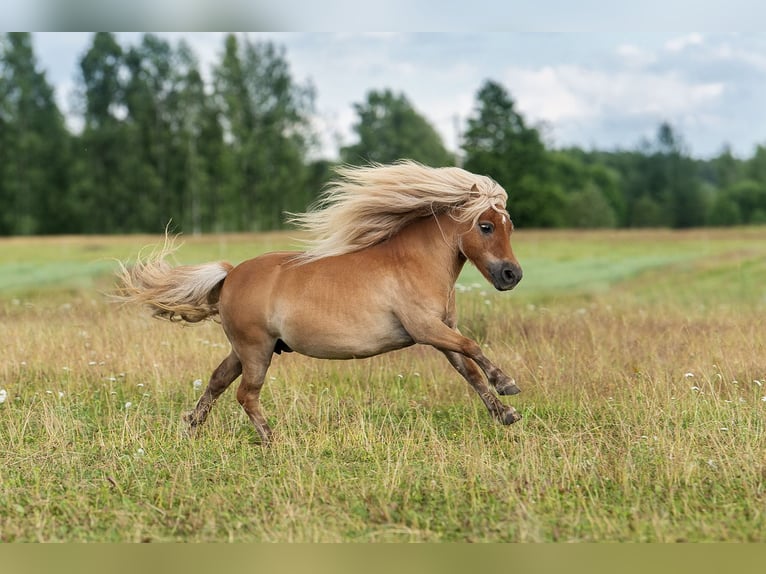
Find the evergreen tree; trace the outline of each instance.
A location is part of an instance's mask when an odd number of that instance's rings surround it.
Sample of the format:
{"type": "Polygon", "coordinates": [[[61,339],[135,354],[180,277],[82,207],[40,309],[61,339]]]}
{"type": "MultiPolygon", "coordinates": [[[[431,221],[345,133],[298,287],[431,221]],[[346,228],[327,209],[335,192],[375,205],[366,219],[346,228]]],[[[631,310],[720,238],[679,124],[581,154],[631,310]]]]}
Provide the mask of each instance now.
{"type": "Polygon", "coordinates": [[[82,233],[114,233],[136,231],[136,212],[148,210],[150,206],[142,203],[134,194],[130,184],[137,172],[141,175],[142,167],[138,156],[140,152],[135,141],[130,138],[124,121],[127,111],[124,101],[124,53],[112,33],[96,33],[93,38],[92,44],[81,59],[78,91],[80,106],[83,112],[84,128],[75,143],[75,173],[72,197],[78,208],[82,233]]]}
{"type": "Polygon", "coordinates": [[[224,150],[223,131],[220,122],[220,113],[213,100],[206,91],[204,82],[199,71],[196,58],[189,46],[182,42],[179,46],[178,53],[181,71],[179,93],[182,113],[180,131],[183,156],[184,185],[183,194],[185,208],[183,226],[195,233],[224,230],[226,222],[219,216],[219,206],[223,200],[222,191],[225,176],[222,165],[224,150]]]}
{"type": "Polygon", "coordinates": [[[658,195],[663,201],[671,216],[671,225],[677,228],[685,228],[704,224],[707,206],[698,181],[694,164],[686,153],[682,139],[667,122],[659,126],[657,137],[657,151],[653,158],[653,164],[658,172],[656,183],[658,195]]]}
{"type": "Polygon", "coordinates": [[[10,33],[0,36],[0,234],[58,233],[75,231],[66,194],[69,186],[69,136],[62,116],[55,102],[53,90],[38,67],[30,33],[10,33]]]}

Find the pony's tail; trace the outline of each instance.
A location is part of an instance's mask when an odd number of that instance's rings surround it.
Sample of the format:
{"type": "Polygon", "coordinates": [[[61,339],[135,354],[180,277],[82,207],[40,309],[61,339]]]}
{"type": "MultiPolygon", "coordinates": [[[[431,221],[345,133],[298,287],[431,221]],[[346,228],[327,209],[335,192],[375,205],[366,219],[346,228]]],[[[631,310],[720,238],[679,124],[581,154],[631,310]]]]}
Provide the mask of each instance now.
{"type": "Polygon", "coordinates": [[[112,298],[125,303],[140,303],[149,307],[155,317],[172,321],[182,321],[194,323],[217,316],[220,292],[223,281],[233,266],[226,262],[217,262],[198,265],[173,267],[165,259],[178,248],[174,246],[174,241],[166,236],[164,245],[157,249],[144,259],[139,256],[138,260],[131,268],[120,262],[117,273],[118,287],[112,298]]]}

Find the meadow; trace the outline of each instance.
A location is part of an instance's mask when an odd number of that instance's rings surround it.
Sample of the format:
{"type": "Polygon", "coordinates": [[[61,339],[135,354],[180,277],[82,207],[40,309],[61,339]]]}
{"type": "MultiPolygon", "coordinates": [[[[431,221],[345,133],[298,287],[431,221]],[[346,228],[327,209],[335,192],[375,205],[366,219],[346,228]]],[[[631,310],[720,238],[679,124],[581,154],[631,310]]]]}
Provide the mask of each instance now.
{"type": "MultiPolygon", "coordinates": [[[[524,418],[508,428],[492,421],[478,397],[435,349],[418,346],[374,358],[355,361],[319,361],[290,353],[275,357],[261,398],[274,433],[274,445],[263,448],[230,388],[219,400],[199,436],[187,438],[180,417],[195,404],[211,371],[228,351],[225,336],[215,322],[186,327],[152,319],[141,309],[114,305],[103,295],[111,290],[115,259],[129,260],[160,236],[12,238],[0,242],[0,541],[352,541],[599,542],[766,541],[766,227],[725,230],[552,232],[520,231],[514,234],[514,249],[524,269],[524,279],[513,292],[498,293],[469,267],[458,283],[460,330],[482,343],[488,356],[515,378],[523,393],[506,399],[524,418]]],[[[233,262],[293,244],[289,233],[189,236],[176,256],[181,264],[222,258],[233,262]]]]}

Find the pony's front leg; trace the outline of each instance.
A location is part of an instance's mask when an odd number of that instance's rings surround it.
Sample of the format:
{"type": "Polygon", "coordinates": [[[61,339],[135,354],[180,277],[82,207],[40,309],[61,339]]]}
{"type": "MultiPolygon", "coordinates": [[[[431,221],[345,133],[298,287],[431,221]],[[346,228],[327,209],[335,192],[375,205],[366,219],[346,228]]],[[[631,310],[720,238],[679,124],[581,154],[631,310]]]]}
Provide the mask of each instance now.
{"type": "Polygon", "coordinates": [[[509,425],[521,419],[521,415],[511,406],[503,404],[495,395],[486,383],[480,369],[474,361],[455,352],[449,351],[444,351],[444,353],[450,363],[466,380],[481,398],[491,415],[504,424],[509,425]]]}
{"type": "Polygon", "coordinates": [[[502,395],[513,395],[521,392],[513,380],[484,355],[478,343],[464,336],[440,321],[429,324],[428,328],[423,334],[423,338],[412,337],[418,342],[429,344],[442,351],[451,351],[456,352],[474,361],[484,373],[492,386],[502,395]]]}
{"type": "Polygon", "coordinates": [[[410,335],[416,342],[431,345],[443,352],[451,363],[479,394],[490,412],[507,425],[520,420],[520,416],[511,408],[512,413],[494,397],[484,381],[479,368],[484,373],[491,384],[502,394],[516,394],[520,391],[512,379],[496,366],[485,356],[476,342],[464,336],[440,320],[436,319],[427,321],[416,321],[404,326],[410,335]]]}

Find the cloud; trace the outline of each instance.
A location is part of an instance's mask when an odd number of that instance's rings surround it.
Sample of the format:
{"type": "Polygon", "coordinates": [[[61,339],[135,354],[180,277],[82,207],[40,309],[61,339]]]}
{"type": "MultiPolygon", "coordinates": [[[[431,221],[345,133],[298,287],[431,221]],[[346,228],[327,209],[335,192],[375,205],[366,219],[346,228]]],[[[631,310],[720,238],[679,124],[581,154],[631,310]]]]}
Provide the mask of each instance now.
{"type": "Polygon", "coordinates": [[[616,51],[624,64],[633,67],[644,67],[654,63],[657,59],[653,53],[643,50],[632,44],[621,44],[616,51]]]}
{"type": "Polygon", "coordinates": [[[665,49],[671,52],[679,52],[691,46],[697,46],[702,44],[704,39],[702,35],[698,33],[693,33],[674,38],[665,43],[665,49]]]}
{"type": "Polygon", "coordinates": [[[611,139],[611,145],[630,145],[652,132],[661,121],[668,121],[683,128],[720,128],[717,110],[726,88],[722,82],[707,82],[690,80],[673,71],[659,72],[627,68],[613,71],[571,65],[573,66],[547,66],[540,68],[510,68],[505,75],[506,83],[515,99],[521,113],[534,123],[542,124],[547,135],[554,145],[581,145],[589,140],[600,141],[602,147],[611,139]]]}
{"type": "Polygon", "coordinates": [[[552,121],[587,118],[609,114],[636,115],[674,115],[691,113],[700,108],[704,108],[716,102],[724,92],[724,84],[720,82],[695,82],[686,80],[674,72],[655,73],[629,70],[612,72],[575,66],[547,66],[538,69],[512,68],[506,74],[508,84],[523,111],[538,119],[552,121]]]}
{"type": "Polygon", "coordinates": [[[741,47],[733,47],[729,42],[725,42],[716,46],[712,51],[712,56],[716,59],[726,62],[736,62],[741,63],[758,70],[762,72],[766,72],[766,53],[741,47]]]}

